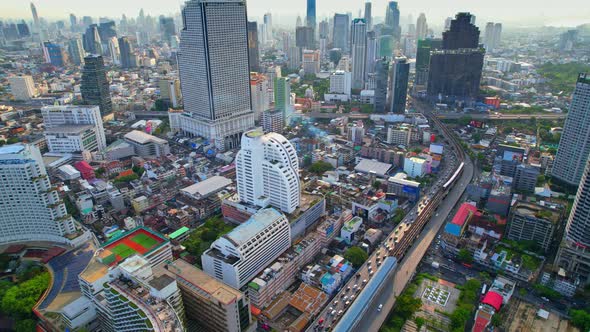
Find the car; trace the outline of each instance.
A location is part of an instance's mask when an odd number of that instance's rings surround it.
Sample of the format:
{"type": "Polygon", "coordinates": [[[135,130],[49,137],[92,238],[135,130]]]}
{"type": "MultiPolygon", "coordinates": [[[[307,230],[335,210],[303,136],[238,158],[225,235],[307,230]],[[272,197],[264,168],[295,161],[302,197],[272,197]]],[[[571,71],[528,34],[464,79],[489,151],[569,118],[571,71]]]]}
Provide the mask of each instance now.
{"type": "Polygon", "coordinates": [[[329,307],[328,309],[328,313],[329,312],[333,311],[333,307],[329,307]]]}
{"type": "Polygon", "coordinates": [[[348,298],[348,296],[344,296],[343,300],[346,301],[348,298]]]}
{"type": "Polygon", "coordinates": [[[346,306],[350,305],[351,302],[350,301],[346,301],[345,303],[345,307],[346,306]]]}
{"type": "Polygon", "coordinates": [[[363,285],[367,283],[367,279],[364,279],[362,283],[363,283],[363,285]]]}
{"type": "Polygon", "coordinates": [[[382,312],[381,311],[383,307],[383,304],[379,304],[378,308],[377,309],[378,312],[382,312]]]}
{"type": "Polygon", "coordinates": [[[337,311],[336,313],[336,310],[332,310],[330,314],[333,316],[336,315],[337,311]]]}
{"type": "Polygon", "coordinates": [[[338,316],[342,315],[343,311],[344,310],[339,310],[337,314],[337,316],[338,316]]]}
{"type": "Polygon", "coordinates": [[[351,295],[350,299],[351,301],[354,300],[355,296],[354,294],[352,295],[351,295]]]}
{"type": "Polygon", "coordinates": [[[320,318],[319,322],[318,320],[319,325],[323,324],[324,322],[324,318],[320,318]]]}
{"type": "Polygon", "coordinates": [[[340,301],[336,300],[333,302],[334,306],[337,306],[339,302],[340,301]]]}

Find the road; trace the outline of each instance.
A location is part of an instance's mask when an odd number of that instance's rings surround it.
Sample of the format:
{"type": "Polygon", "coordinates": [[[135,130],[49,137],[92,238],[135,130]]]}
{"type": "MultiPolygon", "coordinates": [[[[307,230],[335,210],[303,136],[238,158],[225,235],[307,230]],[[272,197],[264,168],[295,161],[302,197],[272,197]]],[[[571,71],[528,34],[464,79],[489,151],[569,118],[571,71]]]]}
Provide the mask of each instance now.
{"type": "Polygon", "coordinates": [[[472,162],[466,158],[464,171],[460,179],[439,206],[437,212],[430,220],[421,234],[419,238],[402,260],[399,265],[392,284],[385,288],[379,297],[372,302],[371,307],[367,312],[356,331],[378,331],[381,326],[385,321],[395,302],[395,297],[400,294],[411,279],[417,267],[425,253],[449,214],[461,197],[465,189],[471,180],[474,170],[472,162]],[[376,308],[382,303],[384,308],[379,312],[376,308]]]}
{"type": "MultiPolygon", "coordinates": [[[[475,120],[508,120],[529,119],[533,118],[540,119],[550,119],[548,120],[563,119],[567,117],[567,113],[546,113],[524,114],[495,114],[479,113],[475,114],[453,113],[437,113],[436,116],[441,119],[458,119],[464,117],[469,117],[475,120]]],[[[332,113],[310,112],[305,114],[305,116],[318,119],[332,119],[342,117],[347,117],[350,119],[368,119],[371,114],[355,113],[332,113]]],[[[155,113],[153,112],[141,112],[144,113],[155,113]]]]}

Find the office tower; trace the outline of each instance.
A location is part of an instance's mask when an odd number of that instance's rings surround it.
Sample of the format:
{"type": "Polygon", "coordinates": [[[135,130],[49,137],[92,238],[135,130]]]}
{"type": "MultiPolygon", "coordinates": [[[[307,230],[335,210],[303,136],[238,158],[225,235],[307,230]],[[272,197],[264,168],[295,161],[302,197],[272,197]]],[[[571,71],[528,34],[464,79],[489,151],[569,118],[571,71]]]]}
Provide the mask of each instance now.
{"type": "Polygon", "coordinates": [[[291,116],[290,97],[291,92],[289,79],[286,77],[277,77],[274,81],[274,87],[273,91],[274,95],[274,106],[275,110],[281,111],[286,124],[288,124],[290,116],[291,116]]]}
{"type": "Polygon", "coordinates": [[[302,67],[306,75],[310,74],[315,75],[320,72],[320,54],[319,50],[304,50],[302,54],[302,67]]]}
{"type": "Polygon", "coordinates": [[[91,24],[86,30],[83,36],[83,45],[86,52],[91,54],[102,55],[102,44],[97,24],[91,24]]]}
{"type": "Polygon", "coordinates": [[[121,55],[118,40],[116,37],[112,37],[108,39],[108,45],[109,55],[114,65],[120,65],[121,61],[121,55]]]}
{"type": "Polygon", "coordinates": [[[502,26],[501,23],[488,22],[485,27],[484,40],[484,46],[487,52],[492,52],[496,50],[499,46],[500,42],[502,26]]]}
{"type": "Polygon", "coordinates": [[[30,6],[32,14],[35,31],[38,32],[41,30],[40,26],[40,22],[37,11],[35,5],[31,2],[30,6]]]}
{"type": "Polygon", "coordinates": [[[376,85],[374,97],[374,113],[386,113],[388,83],[389,67],[389,62],[386,57],[382,57],[376,61],[375,68],[375,77],[376,85]]]}
{"type": "Polygon", "coordinates": [[[180,85],[180,79],[160,79],[159,83],[160,93],[160,98],[161,98],[169,102],[169,105],[174,108],[176,108],[180,106],[182,102],[182,97],[180,85]]]}
{"type": "Polygon", "coordinates": [[[264,38],[269,41],[273,39],[273,31],[272,14],[270,13],[265,13],[263,17],[263,24],[265,28],[264,38]]]}
{"type": "Polygon", "coordinates": [[[239,197],[242,201],[262,207],[270,205],[286,213],[292,213],[300,204],[300,186],[298,160],[296,152],[293,146],[286,138],[279,134],[273,133],[264,134],[254,130],[244,133],[242,140],[242,146],[236,157],[237,185],[239,197]]]}
{"type": "Polygon", "coordinates": [[[426,17],[424,13],[420,13],[420,14],[417,20],[416,27],[416,38],[419,40],[426,38],[427,34],[428,28],[426,17]]]}
{"type": "Polygon", "coordinates": [[[494,29],[494,36],[493,34],[494,42],[494,49],[498,48],[500,47],[502,28],[502,24],[500,23],[496,23],[494,29]]]}
{"type": "Polygon", "coordinates": [[[83,101],[87,105],[95,105],[99,106],[101,115],[105,116],[112,112],[112,103],[109,91],[109,83],[107,80],[103,57],[99,55],[90,55],[84,58],[84,66],[82,72],[82,79],[80,89],[83,101]]]}
{"type": "Polygon", "coordinates": [[[430,52],[430,61],[428,79],[427,93],[430,99],[447,100],[456,100],[473,99],[478,96],[483,64],[484,50],[479,47],[479,29],[471,23],[471,13],[458,13],[452,22],[449,30],[443,32],[442,49],[430,52]]]}
{"type": "Polygon", "coordinates": [[[301,50],[299,47],[295,46],[291,46],[289,49],[288,54],[288,60],[287,67],[290,69],[299,69],[301,65],[301,50]]]}
{"type": "Polygon", "coordinates": [[[319,38],[322,39],[328,39],[329,37],[330,31],[330,26],[328,21],[326,20],[322,20],[319,24],[318,30],[319,32],[319,38]]]}
{"type": "Polygon", "coordinates": [[[590,253],[588,249],[590,246],[590,209],[587,207],[590,206],[590,159],[587,159],[584,172],[578,187],[577,193],[565,228],[565,232],[555,261],[557,266],[565,269],[569,278],[575,282],[579,282],[581,287],[590,284],[590,253]]]}
{"type": "Polygon", "coordinates": [[[417,45],[417,50],[416,63],[415,68],[416,72],[415,85],[425,85],[428,80],[428,71],[430,64],[430,52],[434,50],[442,48],[442,39],[436,39],[429,38],[418,40],[417,45]]]}
{"type": "Polygon", "coordinates": [[[387,4],[386,12],[385,25],[393,30],[393,35],[396,41],[399,41],[401,36],[400,17],[400,13],[397,1],[389,1],[388,6],[387,4]]]}
{"type": "Polygon", "coordinates": [[[77,18],[72,12],[69,16],[70,24],[70,28],[72,32],[76,31],[77,29],[78,23],[77,18]]]}
{"type": "Polygon", "coordinates": [[[162,38],[166,43],[170,44],[172,36],[176,35],[176,31],[175,27],[174,20],[172,17],[168,17],[160,16],[159,19],[159,25],[162,38]]]}
{"type": "Polygon", "coordinates": [[[73,38],[68,41],[68,49],[69,57],[73,64],[77,65],[78,66],[82,65],[84,57],[84,50],[82,42],[83,41],[79,38],[73,38]]]}
{"type": "Polygon", "coordinates": [[[254,72],[250,72],[250,83],[252,103],[252,109],[255,114],[255,119],[260,119],[260,115],[265,111],[269,109],[270,105],[270,99],[269,90],[271,89],[269,81],[265,75],[254,72]]]}
{"type": "Polygon", "coordinates": [[[49,42],[43,42],[43,50],[45,62],[57,67],[62,67],[68,64],[68,57],[66,52],[61,45],[49,42]]]}
{"type": "Polygon", "coordinates": [[[236,289],[210,276],[193,265],[188,263],[182,259],[178,259],[166,265],[166,269],[176,277],[176,282],[179,286],[186,315],[188,320],[196,321],[205,329],[211,331],[218,331],[237,332],[246,331],[251,322],[248,297],[236,289]]]}
{"type": "Polygon", "coordinates": [[[109,40],[113,37],[117,37],[116,29],[114,21],[104,21],[106,22],[101,22],[98,27],[99,34],[100,36],[100,40],[104,43],[108,43],[108,39],[109,40]]]}
{"type": "Polygon", "coordinates": [[[314,30],[313,28],[307,26],[303,26],[301,27],[297,27],[296,30],[296,46],[302,49],[315,49],[314,30]]]}
{"type": "Polygon", "coordinates": [[[366,40],[367,46],[366,57],[365,78],[367,82],[369,75],[375,73],[375,64],[377,57],[377,41],[376,36],[374,31],[368,31],[367,34],[366,40]]]}
{"type": "Polygon", "coordinates": [[[590,74],[579,74],[573,94],[568,115],[566,119],[564,128],[560,139],[559,148],[553,165],[552,174],[553,178],[571,187],[577,187],[580,183],[586,162],[590,155],[590,74]]]}
{"type": "Polygon", "coordinates": [[[249,82],[248,45],[246,5],[244,0],[231,1],[217,0],[188,0],[182,12],[183,20],[185,25],[181,33],[180,49],[178,53],[178,61],[184,105],[184,113],[169,113],[171,128],[192,135],[197,135],[207,138],[219,149],[238,148],[242,133],[254,126],[254,115],[252,111],[249,82]]]}
{"type": "Polygon", "coordinates": [[[127,36],[119,37],[119,48],[121,57],[120,62],[121,67],[127,69],[136,67],[137,65],[135,60],[135,56],[133,46],[127,36]]]}
{"type": "Polygon", "coordinates": [[[335,14],[334,17],[333,40],[333,44],[334,48],[338,48],[342,50],[343,53],[348,53],[349,47],[349,23],[350,21],[348,15],[344,14],[335,14]]]}
{"type": "Polygon", "coordinates": [[[363,89],[364,86],[366,62],[367,40],[367,28],[364,19],[357,18],[353,20],[351,30],[351,44],[352,66],[352,89],[363,89]]]}
{"type": "Polygon", "coordinates": [[[257,72],[260,70],[259,57],[258,33],[257,28],[257,22],[255,21],[253,22],[248,22],[247,30],[248,34],[248,42],[249,64],[249,70],[257,72]]]}
{"type": "Polygon", "coordinates": [[[445,20],[444,31],[448,31],[450,28],[452,20],[452,17],[447,17],[445,20]]]}
{"type": "Polygon", "coordinates": [[[23,76],[14,76],[8,77],[8,81],[11,89],[11,93],[16,100],[21,100],[25,101],[37,96],[37,92],[32,76],[25,75],[23,76]]]}
{"type": "Polygon", "coordinates": [[[20,38],[27,38],[31,36],[31,33],[27,24],[23,21],[21,23],[17,23],[17,28],[18,34],[20,38]]]}
{"type": "Polygon", "coordinates": [[[365,22],[367,26],[367,30],[370,31],[372,30],[372,15],[371,11],[372,9],[372,5],[370,1],[366,1],[365,4],[364,16],[365,22]]]}
{"type": "Polygon", "coordinates": [[[273,208],[263,208],[253,215],[247,221],[233,229],[230,233],[223,235],[212,243],[209,249],[201,255],[203,269],[207,274],[237,289],[242,289],[263,270],[291,246],[291,232],[289,222],[285,215],[273,208]]]}
{"type": "Polygon", "coordinates": [[[78,153],[84,151],[101,151],[106,148],[106,139],[101,114],[98,106],[45,106],[40,109],[45,127],[45,135],[48,147],[50,152],[65,153],[78,153]]]}
{"type": "Polygon", "coordinates": [[[2,207],[0,211],[0,243],[39,241],[46,241],[70,244],[66,236],[76,232],[74,221],[71,216],[67,214],[66,208],[57,191],[53,189],[46,172],[43,160],[39,150],[35,145],[14,144],[0,147],[0,203],[2,207]]]}
{"type": "Polygon", "coordinates": [[[568,30],[560,35],[560,38],[558,43],[558,47],[560,51],[571,51],[578,38],[578,30],[568,30]]]}
{"type": "Polygon", "coordinates": [[[380,35],[378,41],[378,57],[386,57],[390,59],[392,58],[394,49],[394,40],[393,36],[389,35],[380,35]]]}
{"type": "Polygon", "coordinates": [[[306,25],[311,28],[312,28],[314,32],[316,28],[316,0],[307,0],[306,24],[306,25]]]}
{"type": "Polygon", "coordinates": [[[390,112],[398,114],[404,114],[405,112],[407,93],[409,73],[409,69],[410,65],[405,57],[396,57],[393,62],[391,68],[389,81],[390,87],[389,91],[390,95],[389,102],[390,112]]]}

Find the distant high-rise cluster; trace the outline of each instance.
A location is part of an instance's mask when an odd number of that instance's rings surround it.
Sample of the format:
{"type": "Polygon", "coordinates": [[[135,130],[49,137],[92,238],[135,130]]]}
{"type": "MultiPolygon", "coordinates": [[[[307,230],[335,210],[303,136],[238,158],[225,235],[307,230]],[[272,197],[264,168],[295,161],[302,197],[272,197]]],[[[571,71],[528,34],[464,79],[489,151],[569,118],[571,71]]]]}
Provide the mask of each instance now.
{"type": "Polygon", "coordinates": [[[503,24],[499,23],[488,22],[485,27],[484,40],[484,46],[487,52],[493,52],[499,48],[500,43],[501,39],[502,25],[503,24]]]}

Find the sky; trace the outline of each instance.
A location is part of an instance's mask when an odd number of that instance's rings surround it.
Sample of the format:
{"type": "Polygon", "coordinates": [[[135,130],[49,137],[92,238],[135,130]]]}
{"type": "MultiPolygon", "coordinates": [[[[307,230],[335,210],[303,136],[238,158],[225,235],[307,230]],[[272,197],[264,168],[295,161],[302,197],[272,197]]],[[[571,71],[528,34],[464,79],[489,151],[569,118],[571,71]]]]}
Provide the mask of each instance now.
{"type": "MultiPolygon", "coordinates": [[[[415,20],[420,12],[424,12],[430,25],[441,26],[446,18],[460,11],[469,11],[477,17],[479,24],[485,21],[494,21],[517,26],[539,26],[543,25],[564,26],[574,26],[584,23],[590,23],[590,6],[587,0],[460,0],[398,0],[401,14],[404,18],[411,14],[415,20]]],[[[154,16],[178,13],[184,0],[38,0],[34,1],[40,16],[49,19],[67,19],[70,12],[80,17],[86,15],[94,17],[102,16],[119,17],[124,13],[129,17],[136,17],[140,8],[144,8],[145,13],[154,16]]],[[[304,19],[306,0],[248,0],[248,13],[251,19],[260,19],[265,12],[273,13],[273,21],[288,25],[294,25],[295,18],[300,14],[304,19]]],[[[363,7],[365,0],[316,0],[318,18],[331,15],[335,12],[352,12],[355,18],[363,7]]],[[[18,18],[31,19],[29,2],[25,0],[0,0],[0,18],[18,18]]],[[[373,16],[383,16],[388,0],[373,0],[373,16]]]]}

